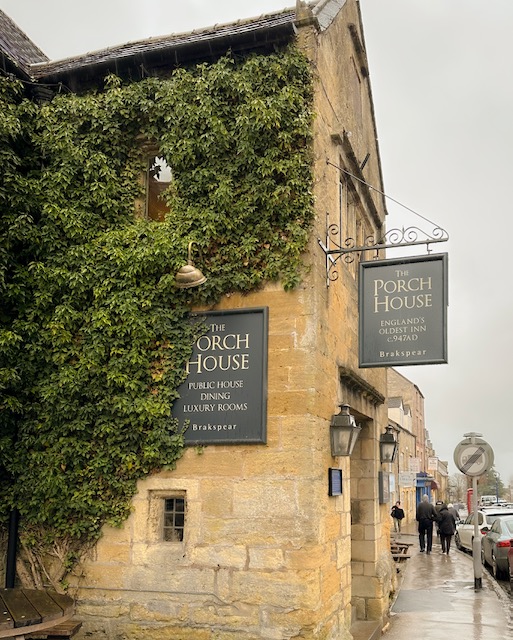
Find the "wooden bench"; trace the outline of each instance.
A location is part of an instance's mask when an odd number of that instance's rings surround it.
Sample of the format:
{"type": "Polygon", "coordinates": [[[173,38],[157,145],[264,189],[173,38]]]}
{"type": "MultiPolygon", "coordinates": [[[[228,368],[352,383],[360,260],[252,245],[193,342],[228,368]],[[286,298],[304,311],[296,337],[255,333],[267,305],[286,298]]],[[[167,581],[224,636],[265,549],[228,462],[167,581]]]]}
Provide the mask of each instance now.
{"type": "Polygon", "coordinates": [[[48,590],[41,590],[18,588],[0,589],[0,638],[7,638],[24,640],[32,634],[40,633],[42,637],[47,638],[51,637],[54,630],[71,619],[74,613],[74,603],[71,597],[48,590]]]}
{"type": "Polygon", "coordinates": [[[79,631],[82,625],[82,621],[77,621],[69,620],[69,621],[61,623],[45,632],[38,632],[27,634],[25,638],[33,640],[56,640],[62,638],[71,638],[79,631]]]}
{"type": "Polygon", "coordinates": [[[412,557],[409,553],[409,549],[412,543],[406,543],[392,542],[391,545],[391,552],[393,559],[397,562],[401,562],[408,559],[412,557]]]}

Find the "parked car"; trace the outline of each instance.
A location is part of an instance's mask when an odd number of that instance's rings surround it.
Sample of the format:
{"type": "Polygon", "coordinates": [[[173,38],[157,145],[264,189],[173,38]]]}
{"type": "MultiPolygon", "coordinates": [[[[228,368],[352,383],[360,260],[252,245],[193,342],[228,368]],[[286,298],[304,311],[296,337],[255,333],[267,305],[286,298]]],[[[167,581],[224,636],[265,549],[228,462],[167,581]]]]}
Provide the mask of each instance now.
{"type": "MultiPolygon", "coordinates": [[[[457,529],[455,535],[455,543],[458,549],[464,549],[472,551],[474,535],[474,512],[472,512],[462,521],[457,525],[457,529]]],[[[482,536],[487,534],[491,528],[496,518],[509,515],[513,515],[513,509],[508,509],[501,507],[491,507],[487,508],[483,508],[477,512],[478,516],[478,527],[482,536]]]]}
{"type": "Polygon", "coordinates": [[[508,554],[513,536],[513,515],[509,516],[503,516],[496,518],[491,527],[489,532],[482,538],[482,560],[484,566],[489,565],[495,578],[500,578],[508,573],[508,554]]]}
{"type": "Polygon", "coordinates": [[[510,542],[510,547],[508,550],[508,558],[509,576],[510,582],[513,587],[513,540],[511,541],[510,542]]]}

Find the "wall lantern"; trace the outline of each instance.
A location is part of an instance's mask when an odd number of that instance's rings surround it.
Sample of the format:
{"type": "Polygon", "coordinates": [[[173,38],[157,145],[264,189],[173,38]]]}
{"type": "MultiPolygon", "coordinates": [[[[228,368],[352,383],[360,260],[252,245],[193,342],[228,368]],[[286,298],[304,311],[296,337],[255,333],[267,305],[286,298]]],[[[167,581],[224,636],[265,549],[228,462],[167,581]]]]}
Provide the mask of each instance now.
{"type": "Polygon", "coordinates": [[[359,434],[361,430],[361,426],[356,424],[354,417],[349,412],[350,406],[346,404],[340,404],[340,413],[332,416],[330,426],[331,454],[333,457],[338,456],[350,456],[352,452],[359,434]]]}
{"type": "Polygon", "coordinates": [[[394,436],[393,429],[390,425],[386,427],[386,432],[380,436],[379,447],[380,445],[380,459],[381,463],[391,463],[395,460],[398,448],[398,443],[394,436]]]}
{"type": "Polygon", "coordinates": [[[191,253],[193,242],[189,242],[188,249],[188,264],[181,267],[175,276],[176,282],[176,286],[179,288],[190,288],[198,286],[204,283],[207,278],[202,274],[203,273],[192,264],[191,253]]]}

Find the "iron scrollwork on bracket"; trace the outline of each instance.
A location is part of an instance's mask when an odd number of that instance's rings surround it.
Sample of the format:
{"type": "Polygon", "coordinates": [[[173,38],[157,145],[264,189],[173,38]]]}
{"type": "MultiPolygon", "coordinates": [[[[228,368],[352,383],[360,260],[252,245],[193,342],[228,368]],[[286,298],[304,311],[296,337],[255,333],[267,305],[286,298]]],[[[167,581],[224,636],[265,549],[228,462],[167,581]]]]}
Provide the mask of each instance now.
{"type": "Polygon", "coordinates": [[[391,229],[377,240],[374,235],[367,236],[362,244],[358,245],[353,237],[346,238],[341,245],[335,239],[339,234],[339,226],[335,224],[328,224],[325,242],[318,238],[318,242],[326,256],[327,284],[338,279],[338,271],[337,262],[342,259],[347,265],[355,260],[355,254],[361,254],[368,251],[374,251],[374,260],[379,258],[379,251],[420,245],[426,245],[427,254],[431,252],[431,244],[449,241],[449,234],[442,228],[435,225],[430,234],[418,227],[412,226],[400,229],[391,229]]]}

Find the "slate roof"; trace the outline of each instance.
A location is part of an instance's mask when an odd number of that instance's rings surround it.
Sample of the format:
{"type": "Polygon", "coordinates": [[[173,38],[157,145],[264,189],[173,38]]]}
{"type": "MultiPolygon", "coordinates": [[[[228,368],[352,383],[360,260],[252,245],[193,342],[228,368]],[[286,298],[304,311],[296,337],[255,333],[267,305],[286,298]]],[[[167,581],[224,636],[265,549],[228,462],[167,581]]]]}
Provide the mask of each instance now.
{"type": "Polygon", "coordinates": [[[27,75],[32,64],[47,62],[49,59],[30,39],[4,12],[0,10],[0,52],[2,60],[2,65],[5,70],[10,66],[17,67],[27,75]]]}
{"type": "Polygon", "coordinates": [[[272,39],[272,33],[285,27],[287,32],[295,16],[295,11],[290,10],[274,14],[270,14],[255,19],[240,21],[224,25],[216,26],[181,34],[174,34],[131,42],[67,59],[35,66],[33,70],[36,76],[49,73],[69,70],[87,65],[107,63],[113,60],[121,60],[125,58],[172,50],[176,51],[194,45],[198,46],[202,43],[208,43],[210,49],[215,50],[217,42],[224,42],[223,50],[231,41],[234,45],[240,41],[255,40],[258,34],[268,31],[268,39],[272,39]]]}
{"type": "Polygon", "coordinates": [[[295,7],[257,17],[183,33],[151,38],[119,45],[58,61],[51,61],[17,26],[6,14],[0,11],[0,54],[4,63],[4,70],[13,70],[7,69],[6,60],[17,71],[21,70],[30,78],[41,83],[69,83],[73,88],[93,83],[110,72],[121,76],[127,75],[131,78],[143,77],[151,68],[151,74],[175,66],[189,64],[202,60],[214,60],[230,51],[233,55],[255,52],[267,53],[290,42],[295,36],[298,24],[305,22],[315,24],[319,30],[327,29],[346,0],[312,0],[308,2],[297,2],[295,7]]]}
{"type": "Polygon", "coordinates": [[[282,46],[295,36],[295,10],[287,10],[277,13],[269,14],[256,18],[203,29],[181,34],[175,34],[131,42],[59,61],[31,65],[31,73],[35,79],[54,82],[78,73],[82,76],[82,80],[111,72],[122,76],[127,69],[148,69],[169,69],[170,63],[177,66],[193,63],[200,60],[214,60],[230,51],[235,55],[240,53],[272,51],[276,46],[282,46]]]}
{"type": "Polygon", "coordinates": [[[389,408],[399,408],[403,406],[403,401],[402,397],[388,397],[387,400],[387,404],[389,408]]]}

